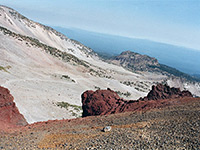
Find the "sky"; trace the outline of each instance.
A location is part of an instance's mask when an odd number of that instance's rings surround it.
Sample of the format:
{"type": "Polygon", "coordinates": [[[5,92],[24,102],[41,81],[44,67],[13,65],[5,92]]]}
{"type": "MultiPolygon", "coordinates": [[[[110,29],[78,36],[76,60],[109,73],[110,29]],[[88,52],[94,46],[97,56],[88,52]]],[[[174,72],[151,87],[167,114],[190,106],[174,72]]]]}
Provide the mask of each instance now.
{"type": "Polygon", "coordinates": [[[14,9],[26,16],[28,18],[46,25],[63,27],[68,28],[77,28],[96,32],[130,37],[146,39],[191,48],[198,50],[200,50],[200,0],[129,0],[0,0],[0,5],[5,5],[14,9]]]}

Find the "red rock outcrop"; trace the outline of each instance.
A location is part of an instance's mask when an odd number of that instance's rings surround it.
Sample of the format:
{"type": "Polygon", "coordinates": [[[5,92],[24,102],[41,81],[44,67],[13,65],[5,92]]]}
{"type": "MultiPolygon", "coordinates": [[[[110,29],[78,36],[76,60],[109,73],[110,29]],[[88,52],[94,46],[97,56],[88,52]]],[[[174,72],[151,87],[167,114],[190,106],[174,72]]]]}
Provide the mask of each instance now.
{"type": "Polygon", "coordinates": [[[188,91],[182,91],[178,88],[174,88],[174,87],[171,88],[167,85],[159,84],[155,86],[155,85],[152,86],[152,90],[150,91],[146,97],[142,98],[139,99],[142,100],[152,100],[167,99],[177,98],[188,97],[192,97],[192,94],[188,91]]]}
{"type": "Polygon", "coordinates": [[[138,100],[130,100],[128,101],[121,98],[113,91],[109,89],[105,90],[89,91],[84,92],[82,95],[82,106],[83,112],[82,117],[90,116],[103,115],[117,113],[129,111],[144,110],[148,110],[154,108],[159,108],[172,104],[167,100],[170,99],[175,98],[192,97],[192,94],[188,91],[182,91],[181,93],[180,89],[176,88],[170,88],[170,87],[166,85],[158,84],[157,86],[153,86],[152,89],[147,96],[138,100]]]}
{"type": "Polygon", "coordinates": [[[122,107],[121,106],[127,101],[125,101],[118,96],[118,94],[113,91],[109,89],[107,90],[98,90],[94,92],[95,91],[87,91],[82,94],[82,99],[83,117],[90,116],[99,115],[103,115],[113,113],[120,110],[117,109],[122,107]]]}
{"type": "Polygon", "coordinates": [[[27,125],[27,123],[25,119],[22,114],[21,115],[15,104],[13,96],[11,95],[9,90],[5,88],[0,86],[0,129],[7,129],[5,128],[11,127],[22,126],[27,125]]]}

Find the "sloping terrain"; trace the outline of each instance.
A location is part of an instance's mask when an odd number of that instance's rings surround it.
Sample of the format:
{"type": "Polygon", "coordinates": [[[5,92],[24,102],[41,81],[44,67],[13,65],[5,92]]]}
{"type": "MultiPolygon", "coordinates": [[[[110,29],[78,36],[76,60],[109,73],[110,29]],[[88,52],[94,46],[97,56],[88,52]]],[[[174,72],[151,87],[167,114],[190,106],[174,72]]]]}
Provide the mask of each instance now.
{"type": "MultiPolygon", "coordinates": [[[[69,39],[60,33],[48,27],[32,21],[13,10],[4,6],[0,6],[0,85],[9,89],[11,93],[6,90],[0,96],[3,101],[0,113],[2,118],[0,124],[9,123],[2,127],[8,130],[0,130],[0,149],[90,149],[200,149],[199,145],[200,119],[200,98],[193,98],[191,94],[196,95],[200,95],[200,85],[196,82],[187,82],[183,79],[173,78],[159,72],[141,70],[137,73],[132,72],[118,65],[110,64],[102,60],[89,48],[74,40],[69,39]],[[81,94],[87,90],[95,90],[100,91],[107,88],[112,89],[115,94],[128,100],[147,96],[137,101],[126,101],[127,104],[131,103],[133,108],[132,112],[128,112],[103,116],[94,116],[81,118],[82,112],[81,94]],[[164,88],[168,95],[159,88],[154,87],[154,92],[147,93],[151,90],[151,86],[159,83],[167,83],[170,85],[181,88],[181,90],[189,89],[192,92],[181,92],[180,90],[164,88]],[[105,126],[111,126],[111,132],[101,132],[105,126]],[[177,93],[182,96],[174,96],[172,92],[177,93]],[[26,125],[25,127],[11,126],[14,125],[26,125]],[[6,97],[9,97],[8,102],[4,102],[6,97]],[[27,125],[26,122],[34,124],[27,125]],[[148,100],[153,98],[156,100],[148,100]],[[163,98],[169,99],[159,100],[163,98]]],[[[151,60],[142,60],[142,68],[145,68],[151,60]]],[[[156,59],[152,65],[157,64],[156,59]]],[[[129,105],[125,109],[130,110],[129,105]]]]}
{"type": "Polygon", "coordinates": [[[152,72],[133,73],[119,66],[107,63],[99,59],[97,55],[90,49],[75,40],[71,40],[60,33],[48,27],[32,21],[13,10],[4,6],[0,6],[0,85],[9,89],[15,98],[14,100],[19,110],[24,116],[28,123],[58,119],[66,119],[79,117],[82,113],[80,96],[83,91],[110,88],[115,91],[121,96],[127,99],[137,99],[144,96],[149,92],[152,85],[163,82],[168,82],[177,86],[178,85],[182,89],[187,88],[191,89],[192,94],[198,95],[200,86],[197,88],[198,85],[191,84],[189,83],[185,86],[182,81],[172,80],[168,80],[168,76],[152,72]]]}
{"type": "Polygon", "coordinates": [[[88,149],[160,149],[186,149],[190,150],[195,149],[199,149],[200,127],[200,98],[183,98],[181,99],[173,99],[169,100],[172,105],[162,108],[156,108],[149,111],[125,112],[127,113],[114,114],[106,116],[94,116],[69,120],[51,121],[32,124],[25,127],[13,130],[9,132],[1,132],[0,137],[1,149],[88,149]],[[106,126],[111,126],[111,132],[102,132],[102,129],[106,126]]]}
{"type": "Polygon", "coordinates": [[[82,59],[86,59],[86,58],[91,56],[92,55],[95,57],[96,54],[90,49],[80,43],[79,42],[68,39],[67,37],[53,29],[47,26],[38,23],[31,20],[20,14],[14,10],[5,6],[0,6],[0,26],[1,26],[5,28],[18,34],[25,35],[34,38],[38,39],[41,42],[47,45],[60,49],[61,51],[70,53],[75,55],[82,59]]]}
{"type": "MultiPolygon", "coordinates": [[[[73,105],[81,106],[80,96],[82,92],[88,89],[106,88],[109,87],[117,91],[122,95],[127,92],[132,93],[128,98],[137,98],[145,95],[148,91],[152,84],[160,82],[167,77],[163,76],[156,76],[153,80],[149,78],[150,74],[142,75],[132,73],[120,67],[106,63],[100,60],[93,54],[89,56],[83,55],[79,58],[77,53],[83,52],[76,46],[73,50],[78,52],[73,55],[62,49],[58,49],[59,45],[56,48],[56,42],[51,41],[49,45],[54,45],[55,47],[48,46],[41,39],[46,39],[44,40],[52,39],[52,36],[57,36],[58,39],[67,42],[66,37],[61,38],[61,36],[53,34],[57,31],[54,31],[51,36],[51,30],[39,31],[33,33],[44,35],[42,37],[32,36],[33,37],[27,36],[36,29],[44,26],[29,20],[11,9],[1,6],[0,24],[4,26],[0,28],[0,37],[1,41],[0,46],[0,84],[5,87],[7,87],[15,98],[16,105],[29,123],[53,119],[72,118],[81,116],[82,111],[74,109],[73,105]],[[141,91],[132,87],[128,87],[122,83],[125,80],[130,80],[133,82],[145,82],[146,88],[141,91]],[[68,109],[62,108],[58,106],[58,102],[65,102],[71,105],[68,109]],[[36,28],[26,25],[30,22],[37,26],[36,28]],[[47,32],[49,36],[45,36],[47,32]],[[80,59],[84,57],[84,60],[80,59]],[[13,22],[11,25],[10,21],[13,22]],[[38,39],[32,38],[37,37],[38,39]]],[[[65,48],[71,47],[63,44],[65,48]]]]}

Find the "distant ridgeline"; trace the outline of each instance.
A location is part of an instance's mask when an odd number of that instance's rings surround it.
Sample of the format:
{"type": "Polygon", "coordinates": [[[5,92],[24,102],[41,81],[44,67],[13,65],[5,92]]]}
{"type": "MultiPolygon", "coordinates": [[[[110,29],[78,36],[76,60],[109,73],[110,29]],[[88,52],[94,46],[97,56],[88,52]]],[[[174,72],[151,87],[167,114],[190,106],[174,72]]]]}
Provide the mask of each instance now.
{"type": "Polygon", "coordinates": [[[123,50],[132,50],[140,54],[144,54],[158,59],[159,63],[174,67],[183,72],[187,73],[191,75],[196,74],[200,74],[199,63],[200,65],[200,51],[189,48],[163,43],[153,41],[145,39],[141,39],[125,37],[121,36],[105,34],[78,29],[73,28],[69,28],[53,27],[64,34],[71,39],[75,39],[86,45],[91,48],[96,52],[102,57],[106,58],[110,58],[112,56],[120,54],[123,50]]]}
{"type": "Polygon", "coordinates": [[[179,77],[185,79],[189,81],[200,82],[200,78],[199,78],[196,76],[191,76],[176,69],[163,64],[160,64],[156,58],[150,57],[146,55],[142,55],[134,52],[128,51],[124,51],[126,52],[122,52],[120,55],[112,57],[113,58],[107,58],[106,61],[107,61],[114,64],[119,65],[129,70],[134,72],[141,71],[154,72],[158,72],[164,74],[168,76],[174,76],[179,77]]]}

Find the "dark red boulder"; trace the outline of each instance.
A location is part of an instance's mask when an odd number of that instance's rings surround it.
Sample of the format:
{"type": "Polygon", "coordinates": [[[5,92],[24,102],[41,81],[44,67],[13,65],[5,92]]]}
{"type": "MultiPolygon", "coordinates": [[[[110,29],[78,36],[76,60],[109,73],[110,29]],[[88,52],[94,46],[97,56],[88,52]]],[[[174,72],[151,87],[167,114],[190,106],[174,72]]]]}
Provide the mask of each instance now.
{"type": "Polygon", "coordinates": [[[109,89],[107,90],[98,90],[94,92],[95,91],[87,91],[82,94],[82,99],[83,117],[90,116],[99,115],[103,115],[112,113],[116,112],[119,106],[121,107],[124,103],[125,101],[118,96],[118,94],[113,91],[109,89]]]}

